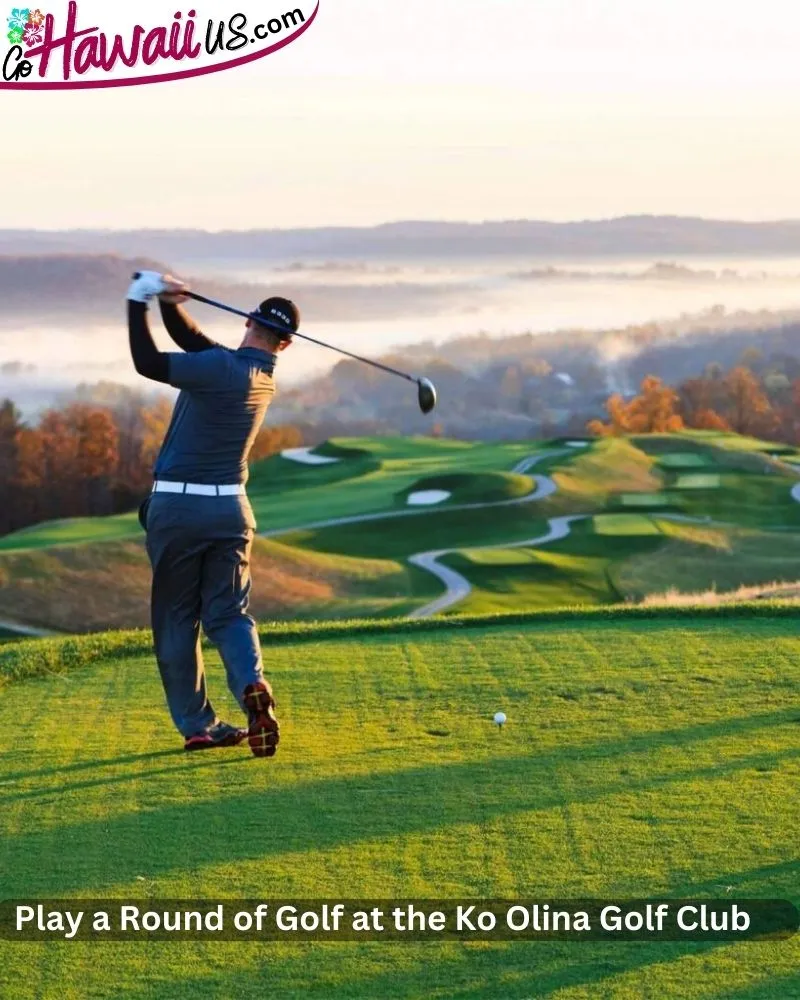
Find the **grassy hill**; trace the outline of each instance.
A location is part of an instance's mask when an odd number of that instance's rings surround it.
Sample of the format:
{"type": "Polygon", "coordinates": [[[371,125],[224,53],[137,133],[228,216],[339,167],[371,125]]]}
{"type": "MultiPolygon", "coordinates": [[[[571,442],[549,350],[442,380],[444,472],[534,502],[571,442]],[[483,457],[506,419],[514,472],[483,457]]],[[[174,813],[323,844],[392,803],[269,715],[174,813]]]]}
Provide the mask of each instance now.
{"type": "MultiPolygon", "coordinates": [[[[466,579],[469,595],[446,609],[446,613],[476,613],[638,601],[672,591],[732,591],[740,587],[796,582],[800,563],[800,504],[798,498],[800,451],[725,433],[693,432],[595,441],[554,440],[496,445],[423,438],[370,438],[333,440],[315,450],[328,463],[308,466],[279,455],[254,466],[249,491],[264,537],[254,549],[255,613],[264,620],[405,616],[443,593],[440,579],[409,561],[421,553],[440,552],[439,564],[466,579]],[[439,504],[416,507],[415,496],[438,492],[439,504]],[[553,519],[574,518],[566,531],[552,535],[553,519]]],[[[145,626],[148,618],[149,572],[138,522],[133,514],[113,518],[72,520],[40,525],[0,539],[0,605],[8,619],[64,631],[145,626]]]]}
{"type": "MultiPolygon", "coordinates": [[[[149,627],[150,566],[143,542],[139,539],[36,548],[0,553],[0,590],[3,612],[8,618],[65,632],[101,631],[110,627],[135,628],[149,627]]],[[[396,562],[303,551],[259,538],[254,543],[251,566],[259,585],[251,603],[254,614],[261,619],[302,618],[336,618],[344,615],[385,616],[404,613],[418,604],[404,567],[396,562]]],[[[427,588],[435,594],[435,580],[427,588]]]]}
{"type": "MultiPolygon", "coordinates": [[[[168,722],[148,631],[122,631],[28,642],[0,641],[0,724],[7,736],[0,754],[0,875],[4,899],[421,898],[786,898],[800,903],[800,864],[797,858],[800,652],[795,603],[764,601],[707,606],[625,606],[675,588],[687,592],[797,580],[800,557],[797,451],[729,435],[687,434],[590,442],[562,440],[497,446],[424,439],[339,439],[316,450],[331,463],[306,466],[279,456],[255,467],[250,491],[264,533],[255,546],[256,605],[269,673],[276,689],[284,736],[278,758],[266,766],[243,750],[186,756],[168,722]],[[423,552],[439,552],[440,564],[469,582],[468,595],[429,621],[400,620],[443,591],[439,579],[408,560],[423,552]],[[434,489],[447,494],[434,508],[412,506],[413,495],[434,489]],[[502,732],[491,723],[498,709],[509,715],[502,732]]],[[[0,996],[31,1000],[102,998],[180,1000],[271,995],[326,1000],[529,1000],[534,997],[558,1000],[789,1000],[800,997],[800,939],[730,944],[547,942],[299,945],[213,942],[0,944],[0,996]]],[[[135,517],[45,524],[0,540],[0,605],[3,617],[66,629],[146,625],[149,570],[135,517]]],[[[217,655],[208,651],[213,696],[220,716],[238,719],[217,655]]]]}
{"type": "MultiPolygon", "coordinates": [[[[332,442],[316,450],[324,457],[335,459],[330,465],[308,466],[277,456],[254,466],[249,492],[262,530],[273,531],[335,517],[356,516],[365,512],[394,512],[405,505],[404,494],[430,471],[458,470],[464,481],[459,491],[466,502],[487,502],[528,493],[534,485],[529,478],[503,472],[531,452],[529,445],[496,446],[424,439],[386,438],[332,442]]],[[[148,624],[149,572],[143,539],[135,514],[106,518],[88,518],[46,523],[0,538],[0,606],[11,619],[58,630],[83,631],[148,624]]],[[[403,614],[437,591],[436,580],[416,574],[397,560],[311,551],[268,540],[257,540],[253,556],[254,610],[259,617],[275,619],[403,614]]]]}
{"type": "MultiPolygon", "coordinates": [[[[761,897],[800,900],[800,867],[797,859],[800,645],[792,607],[764,604],[705,610],[602,609],[482,619],[274,626],[264,630],[265,651],[285,727],[280,755],[267,766],[241,750],[186,757],[169,728],[147,634],[132,633],[14,644],[0,648],[0,721],[7,736],[0,759],[0,869],[6,899],[391,898],[761,897]],[[501,732],[490,721],[498,708],[509,716],[501,732]]],[[[800,995],[800,939],[742,944],[549,942],[301,945],[241,943],[0,943],[0,995],[24,1000],[115,996],[116,1000],[189,1000],[269,995],[330,1000],[531,999],[789,1000],[800,995]]],[[[220,713],[235,718],[217,658],[211,655],[212,690],[220,713]]]]}
{"type": "Polygon", "coordinates": [[[558,492],[538,502],[493,510],[448,510],[446,506],[410,523],[404,532],[388,532],[380,521],[325,527],[290,535],[284,540],[303,549],[355,557],[372,556],[399,561],[420,550],[452,550],[439,561],[463,575],[472,585],[472,594],[453,611],[478,613],[634,600],[671,590],[734,590],[740,586],[792,581],[797,578],[800,552],[800,507],[792,492],[798,481],[798,451],[731,435],[693,433],[597,441],[571,454],[563,441],[539,444],[539,453],[559,452],[533,469],[552,477],[558,492]],[[547,535],[549,518],[577,515],[567,537],[530,547],[524,541],[547,535]]]}

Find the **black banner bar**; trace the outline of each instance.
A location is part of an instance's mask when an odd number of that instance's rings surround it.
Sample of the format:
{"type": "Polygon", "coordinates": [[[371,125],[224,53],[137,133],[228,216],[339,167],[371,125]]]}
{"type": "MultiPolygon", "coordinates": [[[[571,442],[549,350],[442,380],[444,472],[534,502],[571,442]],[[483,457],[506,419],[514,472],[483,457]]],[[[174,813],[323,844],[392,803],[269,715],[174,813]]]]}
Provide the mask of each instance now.
{"type": "Polygon", "coordinates": [[[493,941],[533,940],[640,941],[736,941],[789,938],[800,928],[800,911],[788,900],[719,899],[569,900],[223,900],[18,900],[0,902],[0,939],[8,941],[168,940],[355,941],[421,942],[430,940],[493,941]]]}

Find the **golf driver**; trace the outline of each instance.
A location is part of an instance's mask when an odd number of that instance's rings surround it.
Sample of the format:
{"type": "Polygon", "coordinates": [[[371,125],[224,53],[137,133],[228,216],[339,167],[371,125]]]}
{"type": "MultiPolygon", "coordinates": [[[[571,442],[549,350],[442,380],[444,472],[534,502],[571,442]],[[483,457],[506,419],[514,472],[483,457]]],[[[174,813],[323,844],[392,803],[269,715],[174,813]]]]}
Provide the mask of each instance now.
{"type": "MultiPolygon", "coordinates": [[[[417,377],[370,359],[358,355],[333,345],[321,341],[305,334],[293,333],[293,337],[298,337],[315,344],[335,351],[350,358],[411,382],[418,386],[418,398],[421,411],[425,414],[432,412],[437,403],[437,391],[432,381],[423,377],[417,377]]],[[[270,321],[259,315],[236,308],[194,292],[187,291],[181,293],[194,300],[227,312],[253,321],[265,327],[286,333],[286,328],[270,321]]]]}

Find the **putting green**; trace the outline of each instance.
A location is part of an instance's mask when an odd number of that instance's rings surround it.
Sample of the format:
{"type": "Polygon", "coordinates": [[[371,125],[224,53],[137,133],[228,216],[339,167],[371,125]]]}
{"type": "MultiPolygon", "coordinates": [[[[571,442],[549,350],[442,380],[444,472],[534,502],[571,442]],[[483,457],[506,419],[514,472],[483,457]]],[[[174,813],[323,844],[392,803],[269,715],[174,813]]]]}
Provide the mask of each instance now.
{"type": "Polygon", "coordinates": [[[679,476],[674,484],[674,488],[685,490],[698,489],[719,489],[722,483],[722,477],[717,474],[690,474],[679,476]]]}
{"type": "Polygon", "coordinates": [[[673,497],[666,493],[629,493],[620,495],[615,498],[620,505],[627,507],[660,507],[667,506],[673,503],[673,497]]]}
{"type": "Polygon", "coordinates": [[[33,526],[0,538],[0,552],[47,548],[53,546],[70,545],[136,538],[141,537],[142,533],[136,513],[128,514],[105,518],[84,518],[54,521],[33,526]]]}
{"type": "Polygon", "coordinates": [[[638,536],[659,535],[660,531],[656,524],[650,518],[640,515],[610,514],[596,515],[592,520],[593,529],[597,535],[612,536],[638,536]]]}
{"type": "Polygon", "coordinates": [[[691,452],[679,452],[660,455],[658,459],[658,464],[664,468],[675,469],[707,467],[711,464],[710,459],[703,454],[691,452]]]}

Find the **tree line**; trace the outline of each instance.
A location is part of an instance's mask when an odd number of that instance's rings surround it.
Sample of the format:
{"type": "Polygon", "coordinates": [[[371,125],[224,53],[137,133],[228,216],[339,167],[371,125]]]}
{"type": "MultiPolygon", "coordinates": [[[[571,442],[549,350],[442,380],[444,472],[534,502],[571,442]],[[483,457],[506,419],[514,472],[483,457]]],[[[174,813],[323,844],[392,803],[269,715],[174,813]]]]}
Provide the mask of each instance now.
{"type": "Polygon", "coordinates": [[[614,436],[633,433],[661,433],[692,429],[728,431],[786,444],[800,444],[800,376],[791,380],[783,373],[772,371],[758,373],[744,363],[725,371],[718,365],[710,365],[702,376],[688,379],[673,387],[654,375],[648,375],[642,380],[639,393],[630,399],[614,393],[606,402],[607,420],[592,420],[587,425],[588,433],[599,436],[614,436]]]}
{"type": "MultiPolygon", "coordinates": [[[[116,392],[115,398],[102,403],[90,397],[78,398],[43,413],[34,424],[26,422],[14,402],[8,399],[0,403],[0,535],[44,521],[85,516],[102,516],[132,510],[152,487],[153,467],[172,413],[172,402],[163,398],[150,399],[133,393],[116,392]]],[[[254,461],[304,443],[303,430],[289,426],[263,427],[255,443],[252,455],[254,461]]]]}
{"type": "MultiPolygon", "coordinates": [[[[70,400],[43,413],[34,423],[26,422],[11,399],[0,404],[0,535],[46,520],[120,513],[133,509],[151,487],[153,466],[171,416],[172,404],[164,397],[146,397],[122,386],[104,383],[79,388],[70,400]]],[[[579,415],[580,398],[587,394],[583,384],[565,391],[569,434],[586,428],[594,436],[681,431],[685,428],[731,431],[772,441],[800,445],[800,362],[791,357],[765,359],[761,353],[751,348],[728,371],[717,363],[708,364],[703,374],[671,385],[653,374],[643,377],[637,395],[613,394],[604,401],[607,418],[589,421],[579,415]]],[[[297,421],[261,428],[250,458],[255,462],[290,447],[314,444],[333,436],[399,433],[399,427],[391,421],[361,420],[351,414],[349,420],[326,419],[313,424],[297,421]]],[[[426,423],[422,432],[435,436],[493,438],[493,432],[458,434],[449,423],[426,423]]],[[[524,370],[543,393],[543,384],[558,392],[543,366],[524,370]]],[[[452,389],[443,371],[435,372],[443,395],[452,399],[452,389]]],[[[506,376],[505,392],[518,392],[516,381],[506,376]]],[[[400,402],[408,409],[407,393],[400,402]]]]}

